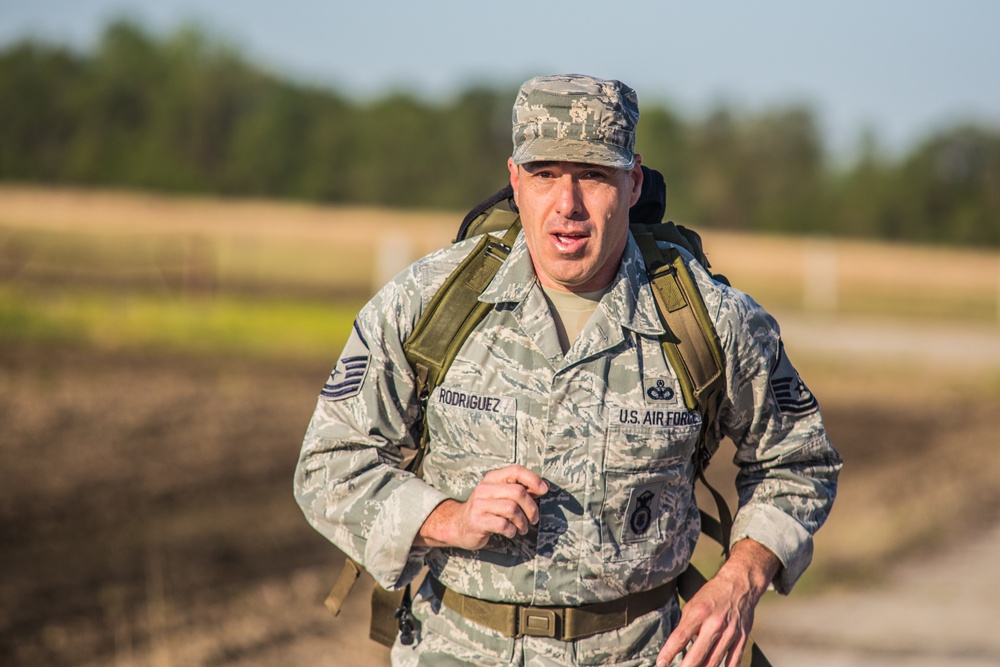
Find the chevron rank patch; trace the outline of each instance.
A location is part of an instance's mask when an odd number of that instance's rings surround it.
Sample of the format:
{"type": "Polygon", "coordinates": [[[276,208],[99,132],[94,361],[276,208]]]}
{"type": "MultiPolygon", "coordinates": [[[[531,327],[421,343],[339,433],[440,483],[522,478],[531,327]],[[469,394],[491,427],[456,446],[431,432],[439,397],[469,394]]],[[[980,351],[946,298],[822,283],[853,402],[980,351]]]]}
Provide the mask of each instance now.
{"type": "Polygon", "coordinates": [[[330,400],[342,400],[357,395],[361,388],[370,363],[370,354],[368,346],[355,321],[353,330],[342,354],[328,380],[321,392],[321,396],[330,400]]]}
{"type": "Polygon", "coordinates": [[[805,415],[818,409],[818,403],[816,399],[806,386],[788,359],[784,349],[783,342],[779,341],[779,353],[770,373],[770,386],[772,394],[779,410],[782,414],[797,415],[805,415]]]}

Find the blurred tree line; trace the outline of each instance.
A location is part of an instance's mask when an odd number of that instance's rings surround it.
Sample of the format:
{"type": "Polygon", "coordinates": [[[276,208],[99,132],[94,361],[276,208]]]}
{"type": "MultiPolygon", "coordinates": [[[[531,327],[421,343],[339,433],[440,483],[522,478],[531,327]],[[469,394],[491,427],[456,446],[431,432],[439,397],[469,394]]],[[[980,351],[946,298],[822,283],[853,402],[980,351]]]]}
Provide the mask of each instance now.
{"type": "MultiPolygon", "coordinates": [[[[288,197],[328,202],[466,209],[504,184],[510,147],[510,107],[516,90],[474,88],[436,104],[402,92],[365,102],[348,99],[332,90],[289,81],[246,61],[235,49],[191,26],[159,38],[130,22],[111,23],[91,53],[81,54],[28,40],[0,51],[0,179],[240,195],[288,197]]],[[[854,163],[836,166],[827,154],[812,110],[804,107],[779,108],[755,114],[740,114],[722,107],[698,119],[683,118],[667,107],[644,105],[637,144],[648,164],[664,172],[668,186],[670,216],[699,226],[775,232],[866,236],[915,241],[1000,246],[1000,129],[966,124],[940,131],[898,158],[888,158],[869,135],[854,163]]]]}

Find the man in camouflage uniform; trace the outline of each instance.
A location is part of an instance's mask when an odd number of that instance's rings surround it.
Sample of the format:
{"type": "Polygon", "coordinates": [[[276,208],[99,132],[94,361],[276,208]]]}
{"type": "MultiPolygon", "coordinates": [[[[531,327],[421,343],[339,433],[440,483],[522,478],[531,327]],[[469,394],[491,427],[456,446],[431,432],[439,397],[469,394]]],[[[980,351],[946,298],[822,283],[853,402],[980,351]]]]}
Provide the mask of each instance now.
{"type": "Polygon", "coordinates": [[[727,387],[719,408],[716,437],[729,436],[737,446],[739,506],[732,535],[732,556],[681,612],[672,583],[687,565],[700,531],[692,460],[702,416],[686,409],[676,377],[657,339],[663,331],[640,252],[627,226],[629,208],[638,198],[642,184],[641,157],[633,152],[638,109],[634,90],[619,82],[567,75],[532,79],[523,85],[514,105],[514,152],[507,165],[524,229],[480,300],[496,305],[469,336],[439,388],[429,398],[425,416],[431,439],[421,479],[400,469],[400,446],[414,447],[421,415],[414,376],[401,347],[431,298],[476,241],[460,242],[417,261],[380,291],[358,315],[352,334],[322,394],[304,441],[296,478],[296,497],[313,526],[389,588],[401,588],[427,564],[430,572],[413,605],[419,628],[414,646],[395,645],[391,656],[396,665],[737,665],[752,622],[754,607],[769,584],[786,594],[811,560],[812,536],[830,512],[841,462],[825,433],[818,407],[784,354],[777,323],[749,297],[715,281],[693,260],[688,263],[719,334],[725,355],[727,387]],[[581,637],[511,636],[467,618],[495,603],[603,611],[605,601],[635,601],[651,590],[660,597],[651,605],[646,594],[637,617],[581,637]]]}

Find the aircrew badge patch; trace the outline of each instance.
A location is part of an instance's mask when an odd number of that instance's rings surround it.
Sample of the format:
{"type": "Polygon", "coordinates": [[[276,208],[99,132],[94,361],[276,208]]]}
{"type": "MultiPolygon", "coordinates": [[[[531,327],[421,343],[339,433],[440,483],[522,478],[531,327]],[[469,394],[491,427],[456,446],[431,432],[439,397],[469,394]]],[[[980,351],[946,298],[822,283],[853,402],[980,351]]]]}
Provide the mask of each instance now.
{"type": "Polygon", "coordinates": [[[321,396],[329,400],[342,400],[357,395],[361,388],[370,363],[370,350],[355,321],[353,330],[342,354],[328,380],[321,392],[321,396]]]}
{"type": "Polygon", "coordinates": [[[797,415],[802,415],[810,413],[818,409],[818,403],[816,399],[806,386],[786,356],[783,343],[779,340],[779,352],[770,374],[770,388],[778,409],[782,414],[797,415]]]}

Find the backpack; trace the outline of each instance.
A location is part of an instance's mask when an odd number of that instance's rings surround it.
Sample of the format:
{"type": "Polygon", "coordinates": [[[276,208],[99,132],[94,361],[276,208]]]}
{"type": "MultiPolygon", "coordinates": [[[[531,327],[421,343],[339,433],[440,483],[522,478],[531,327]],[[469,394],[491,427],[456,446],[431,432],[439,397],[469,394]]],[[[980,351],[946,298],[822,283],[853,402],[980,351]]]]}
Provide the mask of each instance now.
{"type": "MultiPolygon", "coordinates": [[[[704,471],[719,445],[712,436],[719,399],[726,388],[722,347],[702,297],[678,247],[683,248],[720,283],[730,284],[721,274],[713,274],[697,232],[663,219],[666,207],[666,187],[661,173],[642,165],[644,178],[640,196],[629,212],[629,227],[642,253],[665,334],[659,340],[668,361],[676,373],[687,409],[700,411],[703,423],[695,453],[695,473],[716,500],[718,519],[701,510],[702,532],[721,544],[727,557],[732,518],[724,498],[705,480],[704,471]],[[671,243],[663,250],[657,242],[671,243]]],[[[470,210],[458,228],[454,243],[480,236],[480,241],[435,294],[402,347],[417,379],[417,392],[422,408],[441,381],[467,337],[494,307],[478,299],[506,259],[522,225],[509,184],[470,210]]],[[[402,591],[387,591],[376,584],[372,597],[371,639],[391,647],[398,632],[403,645],[413,642],[413,623],[409,612],[411,597],[409,584],[402,591]]],[[[335,616],[363,568],[350,558],[324,604],[335,616]]],[[[707,580],[691,564],[677,580],[680,596],[688,601],[707,580]]],[[[405,467],[419,476],[429,434],[424,422],[418,447],[405,467]]],[[[751,639],[745,655],[749,665],[769,665],[751,639]]]]}

